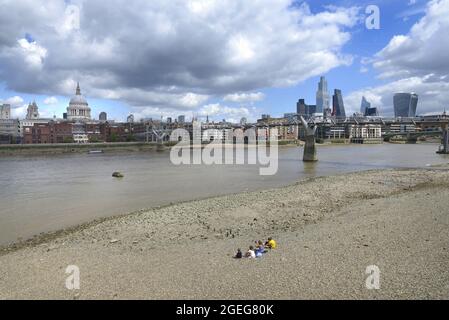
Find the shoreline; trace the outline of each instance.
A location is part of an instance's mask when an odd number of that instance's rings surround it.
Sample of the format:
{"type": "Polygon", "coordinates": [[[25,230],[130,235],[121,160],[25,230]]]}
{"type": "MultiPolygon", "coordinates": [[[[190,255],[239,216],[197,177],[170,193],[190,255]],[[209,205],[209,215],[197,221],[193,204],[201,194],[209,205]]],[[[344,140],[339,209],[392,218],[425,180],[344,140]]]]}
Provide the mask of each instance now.
{"type": "Polygon", "coordinates": [[[424,171],[447,170],[449,173],[449,163],[434,165],[424,168],[402,168],[380,169],[371,169],[347,173],[335,174],[328,176],[320,176],[305,178],[284,186],[273,188],[263,189],[256,191],[247,191],[193,199],[185,201],[174,202],[159,206],[143,208],[134,211],[96,219],[56,230],[36,234],[27,239],[18,240],[8,244],[0,245],[0,256],[8,254],[23,249],[36,247],[58,239],[65,236],[69,236],[87,229],[109,222],[125,218],[131,218],[136,215],[156,210],[161,210],[179,205],[186,205],[199,202],[211,200],[217,200],[226,197],[231,197],[242,196],[246,194],[250,194],[268,192],[274,192],[300,185],[316,182],[322,179],[373,173],[384,173],[390,171],[424,171]]]}
{"type": "MultiPolygon", "coordinates": [[[[38,246],[65,236],[70,235],[101,224],[106,222],[128,217],[154,210],[159,210],[173,206],[193,203],[203,201],[218,199],[224,197],[241,195],[259,192],[266,192],[279,190],[297,185],[301,183],[306,183],[328,177],[326,176],[318,176],[303,179],[293,183],[281,187],[264,189],[257,191],[249,191],[233,193],[217,196],[213,196],[189,200],[170,203],[165,205],[139,209],[135,211],[97,219],[69,227],[34,235],[27,239],[20,241],[21,240],[4,245],[0,245],[0,256],[26,248],[32,248],[38,246]]],[[[373,170],[367,170],[350,173],[349,174],[356,174],[366,172],[375,172],[389,170],[391,169],[375,169],[373,170]]],[[[335,177],[349,175],[346,173],[341,173],[343,174],[331,175],[335,177]]],[[[408,170],[406,169],[398,168],[393,170],[408,170]]],[[[426,168],[421,170],[427,170],[426,168]]]]}
{"type": "Polygon", "coordinates": [[[132,142],[128,143],[100,143],[78,144],[45,144],[23,145],[0,145],[0,156],[4,157],[25,156],[42,156],[86,153],[91,150],[103,150],[105,153],[110,152],[142,152],[154,150],[157,148],[157,144],[135,142],[137,143],[132,142]]]}
{"type": "MultiPolygon", "coordinates": [[[[172,143],[165,143],[161,146],[153,142],[148,143],[144,142],[129,142],[127,143],[122,142],[118,143],[98,143],[76,144],[45,144],[23,145],[0,145],[0,156],[4,157],[27,156],[51,156],[73,154],[82,154],[87,153],[92,150],[101,150],[106,154],[110,154],[128,152],[168,151],[175,145],[172,143]]],[[[278,145],[279,148],[300,147],[301,143],[283,143],[278,145]]],[[[222,144],[226,148],[230,146],[234,147],[234,144],[222,144]]],[[[204,148],[208,144],[203,144],[200,148],[204,148]]],[[[198,146],[194,145],[190,148],[197,148],[198,146]]],[[[245,149],[250,146],[245,144],[245,149]]]]}
{"type": "MultiPolygon", "coordinates": [[[[10,246],[0,251],[0,287],[6,288],[0,299],[42,298],[83,299],[154,299],[263,298],[260,294],[265,289],[257,284],[242,288],[247,274],[282,267],[288,275],[307,283],[313,279],[321,283],[315,268],[325,268],[318,273],[327,279],[333,278],[331,265],[335,263],[358,279],[353,261],[360,268],[375,262],[394,271],[395,276],[400,278],[400,287],[404,285],[397,256],[406,253],[418,261],[419,272],[433,274],[438,271],[449,285],[449,272],[439,272],[449,261],[447,243],[449,239],[449,218],[443,208],[449,207],[449,171],[447,165],[443,167],[416,169],[384,169],[304,179],[286,187],[188,201],[98,220],[75,227],[39,236],[32,240],[10,246]],[[254,241],[274,236],[280,245],[280,250],[274,251],[252,266],[252,262],[246,260],[238,263],[231,258],[237,247],[245,248],[254,241]],[[71,264],[80,265],[92,283],[77,294],[63,288],[64,267],[71,264]],[[379,262],[369,260],[369,256],[374,254],[379,262]],[[428,266],[426,261],[436,261],[434,266],[428,266]],[[425,250],[429,244],[437,246],[425,250]],[[312,262],[319,258],[326,262],[312,262]],[[21,286],[29,282],[29,289],[21,286]],[[419,206],[430,206],[425,211],[419,206]],[[202,279],[215,285],[208,286],[202,279]],[[142,279],[142,284],[136,283],[137,279],[142,279]],[[343,262],[339,256],[347,256],[343,262]]],[[[273,298],[324,298],[332,293],[326,285],[315,292],[312,284],[306,288],[275,272],[262,281],[273,291],[273,298]]],[[[430,292],[432,297],[449,297],[449,292],[424,277],[416,280],[424,285],[438,286],[438,290],[430,292]]],[[[348,298],[355,289],[347,285],[330,297],[348,298]]],[[[383,298],[403,298],[394,283],[394,290],[376,296],[383,298]]],[[[373,295],[362,290],[354,297],[363,298],[373,295]]],[[[423,296],[407,291],[408,296],[418,298],[423,296]]]]}
{"type": "MultiPolygon", "coordinates": [[[[112,153],[131,152],[164,151],[169,150],[174,146],[173,143],[164,143],[162,150],[157,143],[152,142],[148,143],[144,142],[121,142],[117,143],[98,143],[76,144],[46,144],[24,145],[0,145],[0,156],[4,157],[27,156],[49,156],[56,155],[79,154],[87,153],[92,150],[101,150],[106,154],[112,153]]],[[[324,147],[359,146],[375,146],[383,144],[406,144],[408,143],[387,142],[383,142],[376,144],[333,143],[331,142],[321,143],[317,143],[318,148],[324,147]]],[[[278,148],[283,148],[304,147],[304,142],[299,140],[297,141],[279,141],[278,148]]],[[[414,144],[440,145],[437,141],[423,141],[414,144]]],[[[231,144],[223,144],[224,148],[231,146],[231,144]]],[[[244,144],[247,149],[250,145],[244,144]]],[[[203,149],[207,143],[201,146],[203,149]]],[[[232,148],[236,145],[232,143],[232,148]]],[[[194,145],[190,148],[198,147],[194,145]]]]}

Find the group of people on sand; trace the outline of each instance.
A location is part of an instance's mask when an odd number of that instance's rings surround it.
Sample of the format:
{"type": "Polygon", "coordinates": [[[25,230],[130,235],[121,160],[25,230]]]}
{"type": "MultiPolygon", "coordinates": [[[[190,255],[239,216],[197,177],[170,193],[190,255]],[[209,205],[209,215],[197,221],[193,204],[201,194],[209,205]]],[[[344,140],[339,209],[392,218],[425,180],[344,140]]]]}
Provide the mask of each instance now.
{"type": "Polygon", "coordinates": [[[255,241],[255,246],[250,246],[248,251],[244,254],[242,253],[241,249],[238,249],[236,255],[233,257],[236,259],[247,258],[252,259],[261,258],[264,254],[268,252],[268,250],[276,249],[277,245],[276,241],[272,238],[270,237],[265,243],[265,245],[260,239],[259,241],[255,241]]]}

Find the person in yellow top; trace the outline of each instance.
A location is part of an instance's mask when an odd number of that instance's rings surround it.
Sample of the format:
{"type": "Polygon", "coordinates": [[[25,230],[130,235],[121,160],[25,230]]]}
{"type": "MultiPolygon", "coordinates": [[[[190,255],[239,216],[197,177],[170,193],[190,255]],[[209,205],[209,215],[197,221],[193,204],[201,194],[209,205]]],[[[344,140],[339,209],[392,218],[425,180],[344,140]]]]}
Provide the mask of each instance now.
{"type": "Polygon", "coordinates": [[[270,237],[266,243],[265,246],[270,249],[276,249],[277,245],[276,241],[274,240],[270,237]]]}

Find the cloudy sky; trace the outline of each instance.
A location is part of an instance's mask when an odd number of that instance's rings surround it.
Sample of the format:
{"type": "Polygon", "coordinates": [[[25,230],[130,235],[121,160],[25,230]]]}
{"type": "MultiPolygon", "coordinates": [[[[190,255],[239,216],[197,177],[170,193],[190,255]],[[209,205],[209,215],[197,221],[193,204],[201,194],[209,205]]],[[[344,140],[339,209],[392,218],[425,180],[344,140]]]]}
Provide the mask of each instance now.
{"type": "Polygon", "coordinates": [[[324,75],[329,79],[329,90],[342,89],[348,112],[358,111],[363,94],[387,116],[392,114],[392,94],[399,91],[416,92],[420,97],[418,113],[442,112],[445,107],[449,108],[449,0],[336,0],[254,0],[248,1],[226,0],[108,0],[0,0],[0,102],[11,103],[16,117],[23,117],[28,102],[36,100],[44,117],[62,116],[78,80],[95,116],[105,110],[115,120],[123,120],[132,112],[137,118],[185,115],[189,118],[193,115],[219,120],[239,121],[242,116],[254,121],[262,112],[277,116],[295,110],[296,100],[304,97],[309,104],[315,104],[315,94],[319,76],[324,75]],[[366,29],[366,7],[376,4],[380,10],[380,29],[366,29]]]}

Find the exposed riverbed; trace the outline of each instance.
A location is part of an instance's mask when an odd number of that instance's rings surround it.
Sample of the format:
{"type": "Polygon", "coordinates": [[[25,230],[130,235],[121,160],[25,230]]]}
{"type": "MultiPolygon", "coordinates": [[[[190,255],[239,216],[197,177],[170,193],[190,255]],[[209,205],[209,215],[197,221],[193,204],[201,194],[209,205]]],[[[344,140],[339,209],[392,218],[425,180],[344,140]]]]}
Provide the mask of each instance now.
{"type": "Polygon", "coordinates": [[[0,252],[0,299],[239,299],[256,300],[277,299],[449,299],[449,214],[449,172],[445,166],[430,169],[379,170],[303,180],[290,186],[255,192],[248,192],[167,206],[80,227],[70,232],[44,237],[39,241],[0,252]],[[231,258],[238,247],[245,250],[258,239],[264,240],[270,236],[277,240],[278,247],[257,260],[231,258]],[[67,280],[66,267],[75,265],[80,272],[80,290],[68,290],[65,285],[67,280]],[[366,287],[367,267],[373,265],[380,269],[379,290],[370,290],[366,287]]]}

